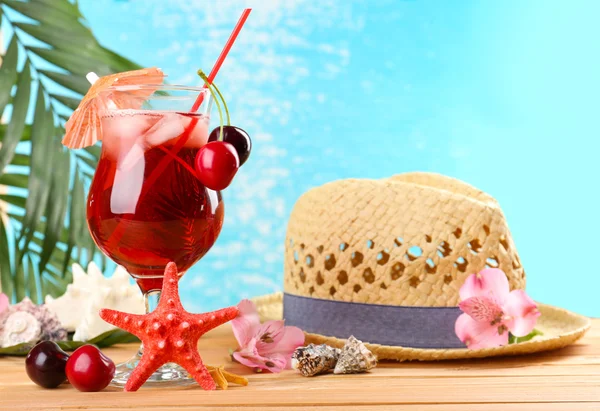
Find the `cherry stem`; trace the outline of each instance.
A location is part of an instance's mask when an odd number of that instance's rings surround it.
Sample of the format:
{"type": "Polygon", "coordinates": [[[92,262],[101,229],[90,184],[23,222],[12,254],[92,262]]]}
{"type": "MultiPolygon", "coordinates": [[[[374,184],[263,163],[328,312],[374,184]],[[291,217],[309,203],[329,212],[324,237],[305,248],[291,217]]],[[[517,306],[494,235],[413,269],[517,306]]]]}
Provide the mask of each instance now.
{"type": "Polygon", "coordinates": [[[230,120],[230,116],[229,112],[228,107],[224,98],[222,94],[219,89],[213,81],[212,86],[220,98],[225,110],[227,122],[228,127],[229,126],[231,125],[230,120]]]}
{"type": "Polygon", "coordinates": [[[216,95],[209,80],[205,74],[202,70],[198,70],[198,74],[203,80],[217,106],[218,112],[219,112],[220,126],[219,141],[223,141],[223,116],[219,100],[216,95]]]}

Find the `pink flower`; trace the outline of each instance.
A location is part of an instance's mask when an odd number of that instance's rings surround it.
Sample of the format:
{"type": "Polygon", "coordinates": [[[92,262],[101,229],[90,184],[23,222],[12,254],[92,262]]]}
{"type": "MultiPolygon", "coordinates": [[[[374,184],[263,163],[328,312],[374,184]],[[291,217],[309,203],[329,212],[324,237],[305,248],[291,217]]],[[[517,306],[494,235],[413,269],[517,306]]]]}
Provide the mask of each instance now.
{"type": "Polygon", "coordinates": [[[489,268],[468,277],[460,290],[460,300],[459,307],[464,313],[460,315],[455,324],[455,331],[459,339],[470,349],[475,349],[502,346],[508,344],[509,332],[516,337],[524,337],[534,329],[537,319],[541,314],[538,310],[535,302],[522,290],[509,291],[509,284],[505,273],[499,269],[489,268]]]}
{"type": "Polygon", "coordinates": [[[284,321],[270,321],[260,324],[259,316],[253,303],[248,300],[243,300],[238,305],[241,314],[232,321],[233,332],[239,344],[239,348],[233,354],[234,359],[247,366],[277,373],[287,368],[291,368],[291,357],[295,349],[304,344],[305,337],[303,332],[298,327],[284,326],[284,321]]]}
{"type": "Polygon", "coordinates": [[[9,306],[9,301],[8,296],[2,293],[0,293],[0,313],[1,313],[6,310],[9,306]]]}

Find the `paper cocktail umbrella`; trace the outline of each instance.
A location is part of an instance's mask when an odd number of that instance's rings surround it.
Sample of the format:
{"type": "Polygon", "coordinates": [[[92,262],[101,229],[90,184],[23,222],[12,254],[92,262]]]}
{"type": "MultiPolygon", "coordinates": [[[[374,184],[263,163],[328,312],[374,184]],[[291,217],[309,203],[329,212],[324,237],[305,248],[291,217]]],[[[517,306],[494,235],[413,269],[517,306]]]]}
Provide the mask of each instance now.
{"type": "Polygon", "coordinates": [[[165,76],[163,72],[156,67],[112,74],[100,78],[94,82],[82,100],[79,106],[73,113],[65,125],[66,132],[62,142],[66,146],[73,149],[78,149],[94,145],[97,141],[102,140],[102,132],[100,118],[100,112],[112,105],[120,108],[139,109],[147,98],[156,91],[151,87],[142,87],[135,90],[135,85],[161,85],[165,76]],[[101,93],[108,91],[113,87],[132,86],[131,90],[126,93],[108,93],[107,98],[101,98],[101,93]]]}

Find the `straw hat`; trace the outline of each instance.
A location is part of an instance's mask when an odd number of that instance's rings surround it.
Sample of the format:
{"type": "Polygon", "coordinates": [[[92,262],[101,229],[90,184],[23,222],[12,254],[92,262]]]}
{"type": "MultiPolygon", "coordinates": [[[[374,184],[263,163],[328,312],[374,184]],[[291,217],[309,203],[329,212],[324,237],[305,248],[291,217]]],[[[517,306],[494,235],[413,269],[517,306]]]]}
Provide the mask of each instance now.
{"type": "Polygon", "coordinates": [[[459,180],[431,173],[408,173],[381,180],[351,179],[338,181],[313,189],[301,196],[294,208],[289,222],[285,247],[284,292],[254,299],[263,319],[286,319],[286,324],[300,326],[307,334],[307,341],[341,347],[350,333],[368,343],[368,347],[381,359],[408,360],[437,360],[523,354],[563,347],[579,339],[590,327],[590,319],[562,309],[543,304],[538,305],[541,314],[535,327],[544,334],[526,342],[486,349],[468,350],[454,333],[454,323],[461,312],[458,308],[460,288],[468,276],[487,267],[498,267],[506,273],[511,289],[525,289],[525,273],[503,214],[496,200],[487,194],[459,180]]]}

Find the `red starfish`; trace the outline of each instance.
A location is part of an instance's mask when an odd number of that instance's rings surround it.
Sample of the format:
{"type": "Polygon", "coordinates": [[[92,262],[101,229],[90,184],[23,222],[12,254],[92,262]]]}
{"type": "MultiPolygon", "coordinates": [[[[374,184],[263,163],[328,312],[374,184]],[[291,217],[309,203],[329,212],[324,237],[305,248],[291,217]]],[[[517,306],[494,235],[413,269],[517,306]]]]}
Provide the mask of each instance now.
{"type": "Polygon", "coordinates": [[[135,335],[141,339],[144,348],[142,358],[132,373],[125,386],[124,391],[137,391],[144,383],[159,367],[168,362],[174,362],[185,368],[204,390],[216,390],[216,385],[202,361],[197,348],[199,338],[208,331],[235,318],[239,312],[237,307],[231,307],[203,314],[193,314],[186,312],[181,303],[178,292],[178,274],[176,264],[172,262],[166,266],[164,277],[162,291],[158,305],[152,313],[141,315],[130,314],[108,309],[100,309],[100,316],[104,320],[135,335]]]}

